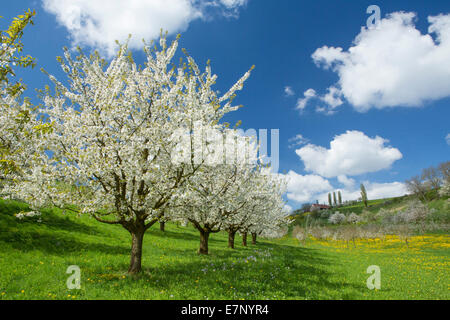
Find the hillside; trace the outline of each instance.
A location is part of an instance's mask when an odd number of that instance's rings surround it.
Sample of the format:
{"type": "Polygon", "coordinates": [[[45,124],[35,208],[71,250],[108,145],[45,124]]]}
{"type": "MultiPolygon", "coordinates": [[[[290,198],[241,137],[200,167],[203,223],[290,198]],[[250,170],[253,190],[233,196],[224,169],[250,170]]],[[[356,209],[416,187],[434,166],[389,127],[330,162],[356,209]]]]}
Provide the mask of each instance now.
{"type": "Polygon", "coordinates": [[[415,238],[408,249],[395,237],[385,243],[358,243],[356,247],[348,248],[339,243],[329,243],[310,240],[303,244],[289,235],[277,240],[262,240],[245,248],[237,241],[235,251],[226,247],[226,233],[214,234],[210,240],[210,256],[200,256],[196,254],[199,240],[196,230],[169,223],[165,233],[154,227],[147,231],[144,241],[143,274],[133,278],[125,273],[129,264],[130,235],[120,227],[101,224],[89,218],[63,214],[56,210],[47,210],[37,223],[38,218],[19,220],[12,215],[26,206],[20,203],[0,200],[0,299],[240,299],[450,299],[448,291],[450,257],[449,253],[450,241],[448,234],[415,238]],[[366,267],[376,264],[382,268],[382,290],[369,291],[366,286],[366,267]],[[82,273],[81,290],[67,290],[66,285],[67,275],[66,270],[69,265],[79,265],[82,273]]]}
{"type": "MultiPolygon", "coordinates": [[[[365,207],[364,202],[356,202],[346,205],[334,207],[329,210],[332,213],[339,212],[347,215],[353,213],[360,215],[364,212],[374,215],[382,209],[395,213],[402,211],[407,207],[409,202],[415,199],[415,197],[410,195],[404,195],[406,196],[399,197],[371,200],[368,201],[368,207],[365,207]]],[[[430,217],[431,220],[438,221],[443,223],[450,224],[450,208],[448,202],[448,197],[444,197],[438,198],[435,191],[426,195],[430,199],[426,204],[427,207],[433,211],[430,217]]],[[[300,225],[304,224],[307,217],[313,215],[311,212],[304,213],[297,209],[292,216],[296,225],[300,225]]],[[[322,218],[321,222],[325,222],[322,218]]]]}

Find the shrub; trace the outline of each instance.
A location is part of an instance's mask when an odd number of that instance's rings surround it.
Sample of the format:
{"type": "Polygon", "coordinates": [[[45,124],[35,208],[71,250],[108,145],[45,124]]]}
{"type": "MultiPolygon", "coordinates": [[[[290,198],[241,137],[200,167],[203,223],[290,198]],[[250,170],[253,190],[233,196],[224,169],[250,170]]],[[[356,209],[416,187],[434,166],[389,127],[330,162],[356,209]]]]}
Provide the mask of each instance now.
{"type": "Polygon", "coordinates": [[[327,210],[323,211],[320,214],[320,218],[325,219],[329,219],[329,218],[331,214],[331,212],[327,210]]]}
{"type": "Polygon", "coordinates": [[[443,185],[439,191],[439,195],[443,197],[448,196],[450,196],[450,182],[448,179],[443,185]]]}
{"type": "Polygon", "coordinates": [[[361,221],[362,220],[361,217],[354,213],[349,213],[351,214],[346,217],[346,221],[349,223],[355,224],[361,221]]]}
{"type": "Polygon", "coordinates": [[[427,206],[422,203],[421,201],[417,200],[413,200],[408,203],[407,208],[403,211],[394,216],[394,223],[415,223],[424,222],[431,213],[427,206]]]}
{"type": "Polygon", "coordinates": [[[383,208],[378,211],[378,212],[375,216],[377,220],[382,221],[380,222],[384,225],[390,225],[394,223],[395,212],[391,212],[383,208]]]}
{"type": "Polygon", "coordinates": [[[308,235],[307,231],[305,229],[298,226],[295,226],[292,233],[293,233],[294,238],[295,238],[300,241],[303,242],[307,239],[308,235]]]}
{"type": "MultiPolygon", "coordinates": [[[[368,222],[374,222],[378,219],[376,214],[373,213],[367,210],[363,210],[363,211],[359,217],[360,217],[361,221],[368,222]]],[[[385,210],[383,209],[382,209],[380,210],[385,210]]]]}
{"type": "Polygon", "coordinates": [[[339,224],[345,221],[346,220],[346,216],[345,215],[338,212],[335,213],[329,217],[328,221],[332,224],[339,224]]]}

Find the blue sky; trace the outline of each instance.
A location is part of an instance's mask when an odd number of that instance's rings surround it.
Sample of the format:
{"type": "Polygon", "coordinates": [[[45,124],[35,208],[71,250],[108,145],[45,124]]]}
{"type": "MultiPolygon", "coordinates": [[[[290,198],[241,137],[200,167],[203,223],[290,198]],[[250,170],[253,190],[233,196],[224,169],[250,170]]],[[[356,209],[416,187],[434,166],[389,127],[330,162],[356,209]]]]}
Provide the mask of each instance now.
{"type": "MultiPolygon", "coordinates": [[[[244,129],[280,129],[280,161],[279,172],[290,176],[288,195],[289,205],[296,209],[302,202],[323,201],[327,191],[342,190],[344,199],[355,199],[360,182],[367,184],[369,198],[401,194],[405,192],[403,181],[419,173],[424,168],[450,159],[450,144],[445,140],[450,131],[450,65],[438,61],[448,51],[450,1],[337,1],[199,0],[192,3],[188,0],[174,0],[169,8],[160,0],[135,1],[131,7],[122,8],[124,2],[112,8],[117,1],[92,1],[42,0],[16,0],[2,3],[2,30],[12,18],[28,8],[37,10],[35,26],[28,28],[23,39],[27,53],[37,58],[37,69],[18,72],[30,89],[27,93],[37,103],[33,89],[50,84],[46,76],[38,70],[42,67],[60,79],[65,79],[54,58],[62,54],[62,47],[80,44],[88,50],[99,46],[107,56],[112,47],[111,39],[122,39],[125,34],[132,33],[149,40],[159,33],[160,28],[167,29],[171,34],[182,33],[181,43],[201,66],[210,58],[213,70],[219,76],[217,90],[224,91],[252,66],[257,66],[236,101],[245,107],[227,117],[226,122],[242,120],[244,129]],[[361,36],[361,44],[380,42],[380,46],[371,51],[355,44],[354,40],[370,15],[365,10],[372,4],[379,5],[383,20],[379,34],[367,32],[361,36]],[[72,27],[80,12],[101,27],[96,38],[91,31],[72,27]],[[314,89],[316,96],[308,101],[302,111],[296,107],[307,89],[314,89]],[[441,32],[441,40],[435,32],[425,39],[431,24],[427,17],[442,15],[433,25],[441,32]],[[329,87],[338,89],[337,99],[328,103],[323,99],[329,87]],[[406,14],[394,17],[385,15],[402,11],[417,14],[408,24],[406,14]],[[307,139],[305,144],[292,146],[292,138],[300,134],[307,139]],[[373,63],[372,69],[360,71],[359,59],[368,59],[365,65],[373,63]],[[361,49],[357,55],[347,55],[350,46],[361,49]],[[314,60],[311,55],[324,46],[328,46],[314,60]],[[329,49],[340,46],[346,57],[329,49]],[[407,30],[413,35],[404,41],[400,39],[407,30]],[[423,44],[423,50],[408,50],[408,46],[415,48],[423,44]],[[291,95],[285,94],[286,87],[291,88],[291,95]],[[424,61],[425,68],[415,68],[424,61]],[[350,167],[343,165],[348,159],[350,167]],[[334,139],[335,147],[329,147],[334,139]]],[[[136,44],[135,54],[138,61],[143,57],[136,44]]]]}

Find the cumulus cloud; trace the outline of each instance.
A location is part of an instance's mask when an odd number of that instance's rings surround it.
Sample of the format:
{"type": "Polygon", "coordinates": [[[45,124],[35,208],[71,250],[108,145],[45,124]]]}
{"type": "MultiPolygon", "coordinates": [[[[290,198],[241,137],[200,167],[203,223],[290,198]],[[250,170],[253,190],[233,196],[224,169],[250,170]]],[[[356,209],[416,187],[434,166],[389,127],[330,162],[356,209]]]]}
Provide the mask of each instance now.
{"type": "Polygon", "coordinates": [[[378,136],[371,138],[359,131],[348,131],[345,133],[334,137],[330,144],[329,149],[311,144],[309,144],[295,151],[304,163],[306,170],[322,176],[328,178],[336,177],[344,175],[348,175],[353,176],[376,171],[388,168],[396,161],[402,158],[402,154],[398,149],[385,145],[389,141],[378,136]]]}
{"type": "Polygon", "coordinates": [[[304,92],[304,98],[299,98],[297,101],[296,109],[300,110],[304,110],[310,101],[315,100],[320,101],[324,103],[326,107],[319,105],[316,107],[316,111],[324,113],[330,115],[335,113],[334,109],[338,107],[344,103],[342,99],[342,93],[340,89],[336,87],[332,86],[327,89],[327,93],[322,95],[318,95],[314,89],[309,89],[304,92]]]}
{"type": "Polygon", "coordinates": [[[186,30],[190,22],[197,19],[206,19],[212,8],[224,16],[231,16],[236,15],[238,9],[246,4],[247,0],[160,0],[130,0],[126,1],[120,0],[42,0],[43,8],[48,12],[55,15],[58,23],[66,28],[74,45],[86,45],[99,49],[109,55],[113,55],[116,49],[115,40],[124,42],[131,33],[133,37],[130,42],[130,48],[141,48],[143,39],[148,41],[159,37],[161,29],[172,34],[186,30]]]}
{"type": "Polygon", "coordinates": [[[368,199],[379,199],[391,197],[395,197],[402,196],[409,193],[407,189],[405,184],[401,182],[383,183],[367,183],[367,181],[365,185],[368,199]]]}
{"type": "MultiPolygon", "coordinates": [[[[402,196],[409,193],[407,189],[405,184],[401,182],[379,183],[373,183],[366,181],[364,183],[369,201],[370,200],[382,199],[386,198],[402,196]]],[[[352,188],[336,189],[341,191],[343,201],[350,201],[359,199],[361,197],[360,193],[360,189],[355,187],[356,188],[352,188]]],[[[328,193],[326,192],[316,196],[319,201],[323,203],[328,203],[328,193]]]]}
{"type": "MultiPolygon", "coordinates": [[[[333,86],[327,89],[327,93],[323,95],[316,95],[310,98],[315,98],[324,103],[324,105],[316,105],[316,112],[325,114],[326,115],[332,115],[336,113],[336,108],[344,103],[342,99],[342,94],[341,90],[333,86]]],[[[310,99],[303,102],[305,108],[310,99]]]]}
{"type": "Polygon", "coordinates": [[[291,206],[287,204],[284,206],[284,208],[285,212],[290,213],[292,213],[293,209],[292,206],[291,206]]]}
{"type": "Polygon", "coordinates": [[[306,106],[309,101],[310,100],[315,97],[316,97],[316,91],[313,89],[309,89],[304,92],[304,98],[300,98],[298,99],[296,109],[301,110],[303,110],[306,106]]]}
{"type": "Polygon", "coordinates": [[[332,187],[329,181],[320,176],[316,175],[301,175],[291,170],[285,175],[287,182],[287,198],[296,202],[300,203],[307,202],[311,201],[314,196],[326,191],[332,190],[332,187]]]}
{"type": "MultiPolygon", "coordinates": [[[[372,182],[364,182],[369,200],[384,199],[384,198],[397,197],[402,196],[409,193],[407,189],[405,184],[401,182],[379,183],[370,183],[372,182]]],[[[359,199],[361,197],[359,188],[355,188],[351,189],[343,188],[345,189],[336,189],[336,191],[341,191],[343,201],[350,201],[359,199]]],[[[328,203],[328,191],[315,197],[322,203],[328,203]]]]}
{"type": "Polygon", "coordinates": [[[327,93],[320,98],[323,102],[324,102],[332,109],[334,109],[339,106],[343,104],[343,102],[341,98],[342,94],[341,92],[338,88],[334,87],[331,87],[327,89],[327,93]]]}
{"type": "MultiPolygon", "coordinates": [[[[341,97],[345,98],[357,111],[364,112],[372,108],[381,108],[401,106],[406,107],[413,107],[420,106],[429,101],[436,100],[450,96],[450,27],[450,15],[441,15],[428,17],[429,26],[427,34],[422,34],[415,26],[414,21],[416,17],[414,13],[395,12],[382,19],[376,28],[362,28],[358,36],[354,39],[353,44],[348,50],[325,46],[316,50],[312,56],[315,63],[325,69],[330,69],[337,73],[339,79],[337,83],[329,88],[329,92],[322,99],[331,109],[343,104],[341,97]]],[[[308,100],[301,106],[304,108],[308,100]]]]}
{"type": "MultiPolygon", "coordinates": [[[[348,182],[343,188],[334,188],[328,180],[318,175],[301,175],[291,170],[285,176],[287,180],[287,197],[288,199],[297,203],[310,203],[319,200],[320,203],[328,203],[328,192],[334,192],[341,191],[342,197],[344,201],[357,200],[360,196],[360,191],[359,184],[356,184],[354,180],[342,176],[337,179],[342,183],[343,179],[349,179],[345,181],[348,182]]],[[[405,184],[401,182],[375,183],[364,181],[364,183],[368,196],[370,200],[401,196],[408,194],[408,191],[405,184]]]]}
{"type": "Polygon", "coordinates": [[[354,186],[355,184],[355,180],[347,177],[346,175],[341,175],[337,177],[338,182],[342,184],[347,188],[350,188],[354,186]]]}
{"type": "Polygon", "coordinates": [[[295,93],[293,89],[291,88],[293,87],[287,86],[284,88],[284,92],[286,96],[291,96],[295,95],[295,93]]]}
{"type": "Polygon", "coordinates": [[[446,137],[446,141],[449,146],[450,144],[450,132],[446,137]]]}

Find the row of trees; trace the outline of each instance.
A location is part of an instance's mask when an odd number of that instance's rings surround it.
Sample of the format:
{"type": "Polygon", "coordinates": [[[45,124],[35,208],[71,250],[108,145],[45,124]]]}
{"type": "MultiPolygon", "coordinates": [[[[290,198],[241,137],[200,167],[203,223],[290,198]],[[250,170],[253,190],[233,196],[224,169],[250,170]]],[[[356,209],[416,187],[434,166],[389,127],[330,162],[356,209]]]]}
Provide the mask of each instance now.
{"type": "MultiPolygon", "coordinates": [[[[335,207],[344,205],[343,204],[342,195],[340,189],[338,192],[328,193],[328,203],[330,207],[335,207]]],[[[360,198],[366,207],[368,206],[368,199],[366,190],[364,185],[362,183],[360,186],[360,192],[361,196],[360,198]]]]}
{"type": "MultiPolygon", "coordinates": [[[[328,193],[328,203],[330,207],[333,207],[342,206],[343,203],[341,191],[339,190],[338,192],[328,193]]],[[[362,183],[360,186],[360,192],[361,196],[360,198],[366,208],[368,205],[368,199],[366,190],[364,185],[362,183]]]]}
{"type": "Polygon", "coordinates": [[[337,198],[336,196],[336,192],[330,193],[328,193],[328,202],[330,207],[336,206],[335,207],[339,205],[339,206],[343,204],[341,191],[339,190],[337,193],[337,198]]]}
{"type": "MultiPolygon", "coordinates": [[[[229,233],[229,246],[234,247],[235,233],[274,236],[287,221],[282,196],[286,184],[279,176],[273,175],[257,156],[257,146],[254,140],[244,136],[221,121],[224,115],[238,109],[233,103],[236,94],[250,75],[250,70],[222,96],[212,89],[218,77],[212,73],[209,61],[203,73],[188,52],[177,66],[172,61],[177,51],[179,37],[168,45],[162,34],[158,46],[145,43],[144,50],[146,61],[142,67],[136,64],[126,44],[120,45],[116,56],[110,63],[103,59],[98,52],[86,56],[79,48],[77,57],[72,57],[68,49],[64,48],[64,57],[56,58],[67,75],[66,85],[49,74],[54,86],[53,92],[48,86],[39,92],[44,105],[29,112],[19,131],[14,116],[2,116],[0,126],[10,128],[2,141],[6,141],[12,152],[2,153],[2,163],[14,163],[14,169],[4,170],[4,192],[27,202],[35,211],[47,206],[54,206],[81,214],[88,214],[98,221],[107,224],[120,225],[131,234],[132,243],[129,273],[141,272],[142,245],[145,232],[156,223],[170,220],[191,222],[200,234],[199,254],[207,254],[209,234],[224,230],[229,233]]],[[[7,90],[2,90],[2,109],[18,113],[18,97],[7,90]]]]}
{"type": "Polygon", "coordinates": [[[343,224],[372,223],[376,222],[388,225],[394,223],[394,224],[405,223],[425,223],[428,217],[429,217],[435,212],[434,208],[430,210],[427,206],[417,199],[409,200],[405,207],[402,211],[388,210],[382,208],[376,212],[372,212],[365,210],[359,215],[353,212],[345,214],[341,213],[338,211],[332,213],[328,211],[323,212],[320,217],[322,218],[326,218],[330,224],[343,224]]]}

